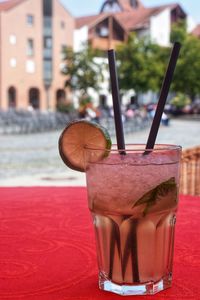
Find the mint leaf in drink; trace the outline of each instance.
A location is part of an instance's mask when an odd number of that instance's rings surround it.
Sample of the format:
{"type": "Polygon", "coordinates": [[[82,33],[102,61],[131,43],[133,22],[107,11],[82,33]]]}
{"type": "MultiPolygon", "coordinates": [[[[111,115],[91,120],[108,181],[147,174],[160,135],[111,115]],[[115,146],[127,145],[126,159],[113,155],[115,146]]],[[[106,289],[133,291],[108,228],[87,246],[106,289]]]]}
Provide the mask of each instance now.
{"type": "Polygon", "coordinates": [[[172,177],[168,180],[163,182],[145,194],[135,203],[133,207],[140,206],[138,205],[146,204],[143,214],[145,216],[148,212],[149,208],[154,205],[164,197],[166,197],[171,192],[172,202],[177,202],[177,193],[178,195],[176,180],[175,182],[175,177],[172,177]]]}

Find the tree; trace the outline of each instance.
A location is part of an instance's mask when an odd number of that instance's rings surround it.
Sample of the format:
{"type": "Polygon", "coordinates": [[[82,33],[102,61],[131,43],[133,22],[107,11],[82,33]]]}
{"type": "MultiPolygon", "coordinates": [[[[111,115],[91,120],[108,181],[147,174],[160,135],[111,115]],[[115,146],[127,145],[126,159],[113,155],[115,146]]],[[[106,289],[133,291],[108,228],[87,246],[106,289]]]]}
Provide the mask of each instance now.
{"type": "Polygon", "coordinates": [[[98,91],[99,87],[99,84],[101,80],[101,66],[95,61],[95,57],[99,55],[98,51],[93,49],[89,46],[85,46],[81,51],[75,52],[71,48],[67,47],[65,54],[66,56],[65,61],[65,65],[62,72],[67,78],[65,84],[66,87],[70,87],[73,90],[79,90],[82,94],[86,94],[89,88],[93,88],[98,91]]]}
{"type": "Polygon", "coordinates": [[[171,104],[177,108],[178,109],[183,109],[183,108],[191,103],[191,100],[185,95],[180,93],[176,93],[178,94],[171,100],[171,104]]]}
{"type": "Polygon", "coordinates": [[[177,42],[183,43],[186,40],[187,36],[187,24],[185,20],[179,20],[179,21],[173,24],[172,27],[171,33],[170,35],[170,39],[172,43],[177,42]]]}
{"type": "Polygon", "coordinates": [[[200,94],[200,82],[199,78],[200,70],[200,40],[192,35],[187,34],[186,25],[185,21],[180,21],[173,25],[171,33],[171,42],[179,41],[182,45],[180,56],[178,60],[176,69],[174,77],[172,84],[172,90],[175,92],[181,93],[189,96],[192,101],[194,100],[196,96],[200,94]]]}
{"type": "MultiPolygon", "coordinates": [[[[120,62],[119,67],[120,88],[125,90],[134,89],[137,94],[144,93],[150,90],[152,91],[159,92],[161,88],[164,76],[170,55],[171,47],[162,47],[144,39],[138,39],[134,34],[129,37],[127,42],[119,47],[118,50],[117,56],[120,62]]],[[[173,25],[171,35],[172,42],[178,41],[182,43],[182,46],[172,83],[171,90],[177,93],[181,93],[189,96],[192,101],[194,100],[196,96],[200,95],[200,82],[199,78],[200,70],[200,39],[188,34],[187,35],[185,22],[182,21],[173,25]]]]}
{"type": "Polygon", "coordinates": [[[165,71],[166,66],[166,62],[169,54],[169,49],[158,46],[145,39],[138,39],[135,34],[130,34],[128,41],[124,44],[119,46],[117,50],[117,57],[120,61],[119,68],[119,74],[120,88],[125,90],[134,89],[137,95],[141,93],[144,93],[150,90],[158,92],[160,89],[165,71]]]}
{"type": "Polygon", "coordinates": [[[196,96],[200,94],[200,79],[199,81],[200,75],[199,77],[200,71],[200,40],[194,36],[188,35],[183,43],[179,60],[178,61],[176,69],[172,86],[172,89],[176,92],[184,93],[190,97],[192,101],[194,100],[196,96]]]}

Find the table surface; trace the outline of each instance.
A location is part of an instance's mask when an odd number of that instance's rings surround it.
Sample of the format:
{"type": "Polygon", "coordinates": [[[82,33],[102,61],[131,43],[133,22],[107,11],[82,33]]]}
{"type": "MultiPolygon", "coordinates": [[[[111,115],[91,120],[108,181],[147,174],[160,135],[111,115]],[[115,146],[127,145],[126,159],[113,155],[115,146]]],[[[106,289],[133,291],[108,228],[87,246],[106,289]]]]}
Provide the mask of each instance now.
{"type": "MultiPolygon", "coordinates": [[[[25,188],[0,188],[0,292],[0,300],[11,299],[20,300],[24,299],[31,300],[66,300],[123,299],[119,296],[99,290],[95,249],[95,241],[91,217],[87,207],[87,201],[86,188],[76,187],[71,188],[61,187],[37,187],[25,188]]],[[[200,299],[200,238],[199,229],[200,197],[181,196],[176,228],[173,287],[154,296],[130,296],[129,299],[163,299],[172,300],[187,299],[200,299]]]]}

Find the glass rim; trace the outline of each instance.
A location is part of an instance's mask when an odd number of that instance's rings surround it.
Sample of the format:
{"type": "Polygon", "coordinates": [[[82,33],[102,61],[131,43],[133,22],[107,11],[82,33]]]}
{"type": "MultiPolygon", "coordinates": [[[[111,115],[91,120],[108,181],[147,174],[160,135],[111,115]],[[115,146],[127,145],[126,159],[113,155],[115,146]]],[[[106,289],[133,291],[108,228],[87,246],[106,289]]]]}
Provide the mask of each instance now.
{"type": "Polygon", "coordinates": [[[126,153],[133,152],[155,152],[174,151],[180,151],[182,150],[182,146],[173,144],[164,144],[158,143],[160,144],[155,144],[154,148],[150,149],[146,149],[146,144],[142,143],[132,143],[130,144],[126,144],[126,145],[125,149],[118,149],[118,148],[117,144],[112,144],[111,148],[109,149],[98,147],[91,147],[87,145],[86,144],[84,148],[87,150],[96,151],[112,152],[114,153],[123,152],[128,152],[126,153]],[[138,148],[133,148],[136,147],[138,148]]]}

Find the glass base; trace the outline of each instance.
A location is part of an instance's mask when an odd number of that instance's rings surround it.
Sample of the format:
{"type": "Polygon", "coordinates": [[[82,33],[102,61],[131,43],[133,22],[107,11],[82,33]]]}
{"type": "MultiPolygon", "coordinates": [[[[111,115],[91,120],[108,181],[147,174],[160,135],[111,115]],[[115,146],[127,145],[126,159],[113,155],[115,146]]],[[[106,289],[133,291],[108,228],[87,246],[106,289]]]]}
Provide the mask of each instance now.
{"type": "Polygon", "coordinates": [[[172,279],[171,275],[167,276],[156,282],[152,282],[152,281],[144,283],[144,284],[125,285],[121,285],[113,282],[104,278],[104,277],[100,275],[99,278],[99,288],[102,290],[114,293],[120,295],[124,296],[133,295],[153,295],[159,292],[171,287],[172,279]]]}

